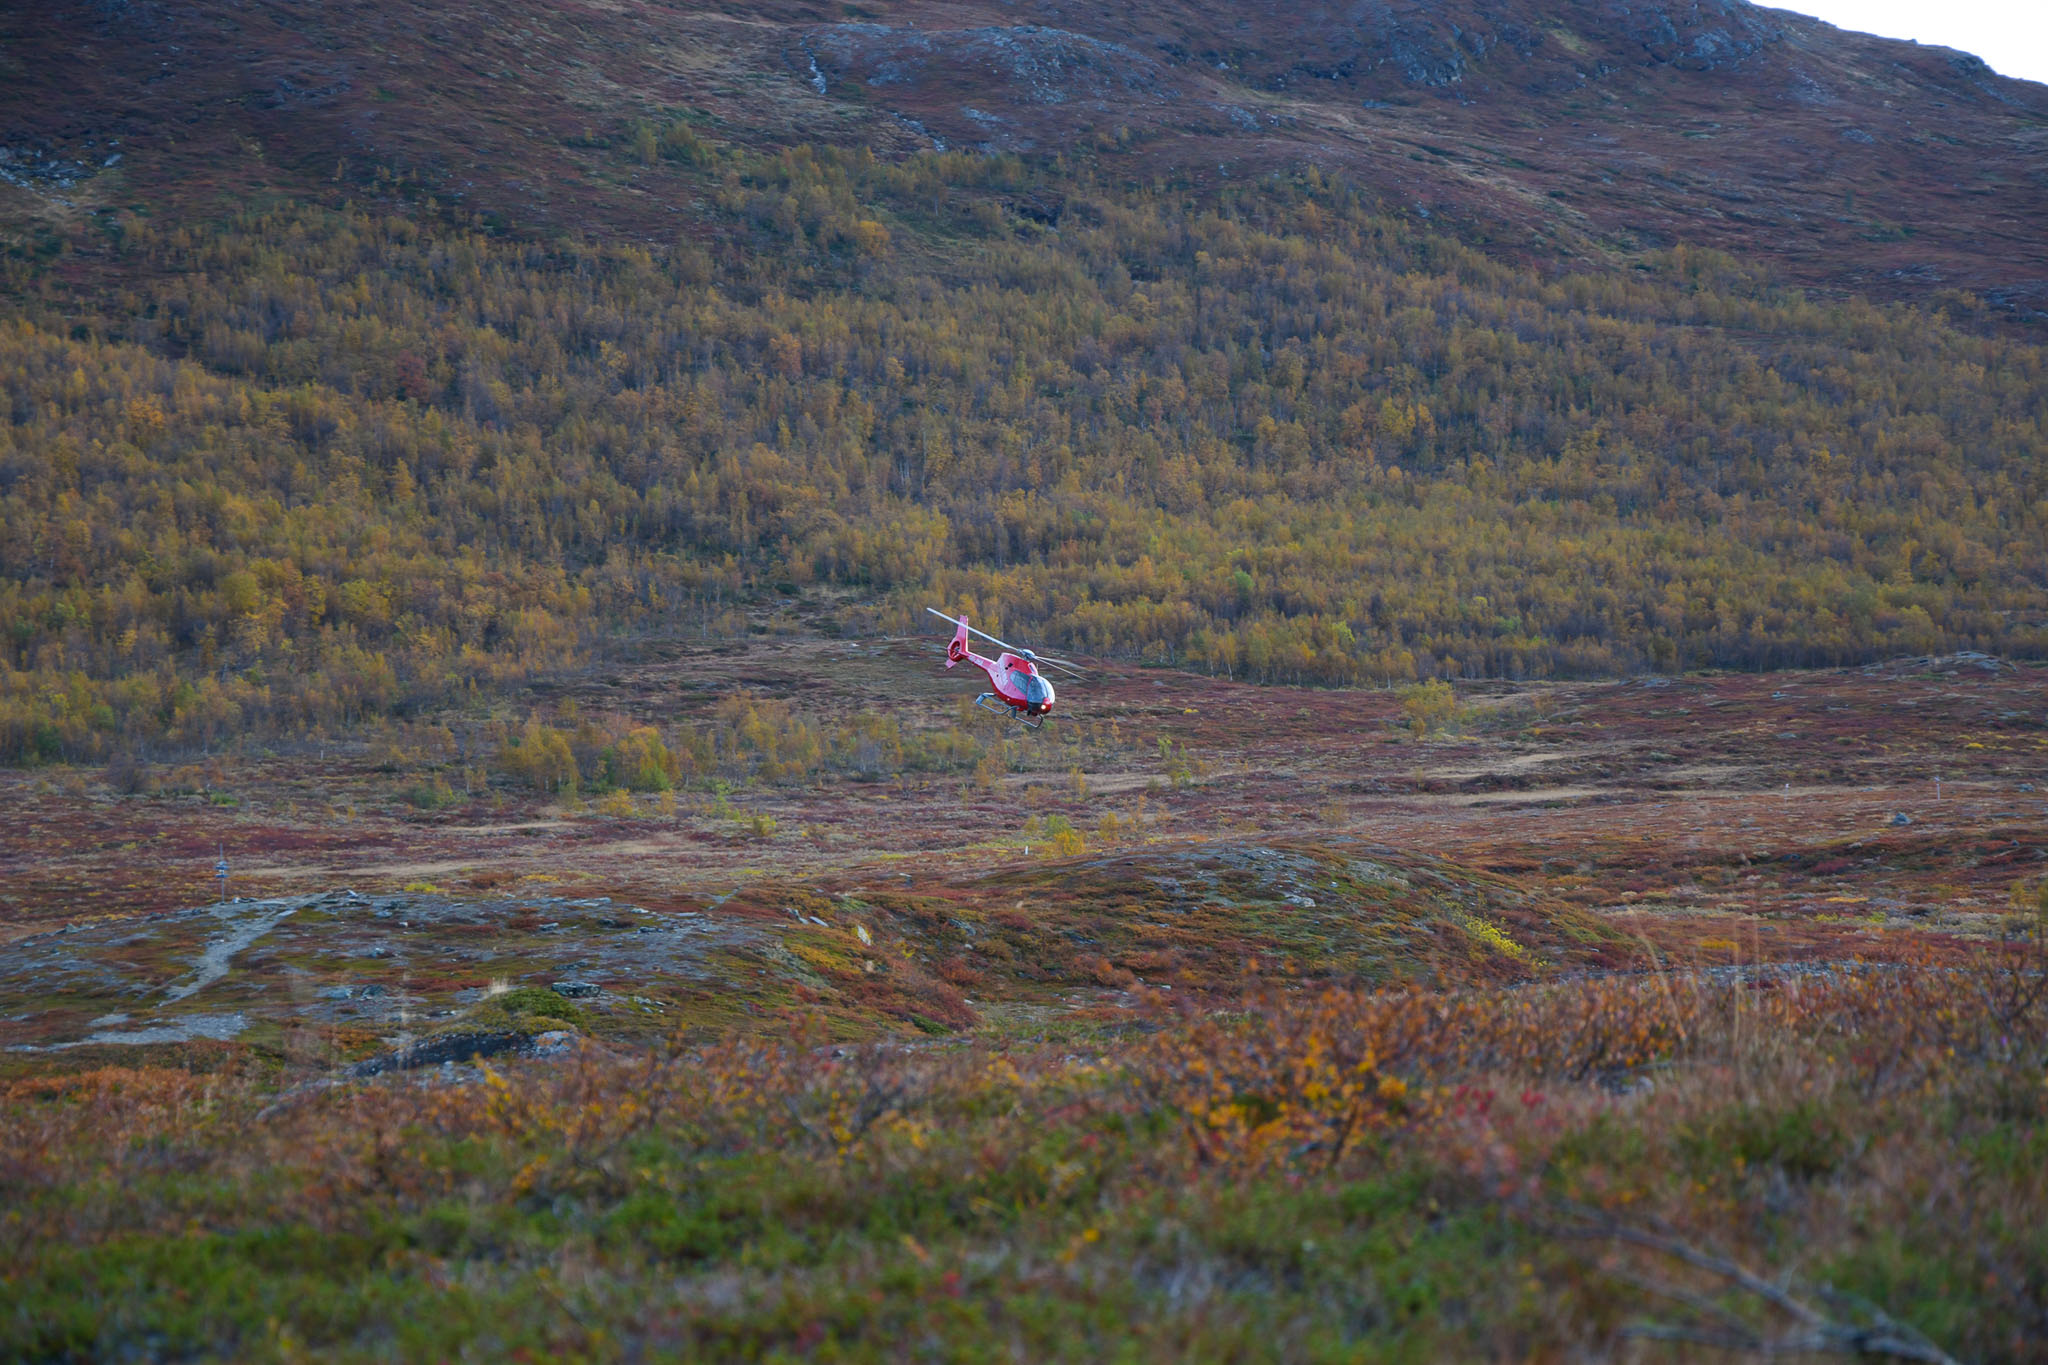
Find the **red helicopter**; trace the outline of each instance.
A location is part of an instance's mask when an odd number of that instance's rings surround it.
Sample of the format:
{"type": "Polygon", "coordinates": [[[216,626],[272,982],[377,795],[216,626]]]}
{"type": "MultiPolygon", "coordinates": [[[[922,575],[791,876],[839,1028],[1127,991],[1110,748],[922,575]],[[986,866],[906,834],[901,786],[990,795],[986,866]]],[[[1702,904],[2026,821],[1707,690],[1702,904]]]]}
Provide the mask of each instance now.
{"type": "Polygon", "coordinates": [[[945,667],[950,669],[963,660],[974,664],[987,674],[994,690],[978,695],[974,705],[1000,715],[1013,716],[1028,728],[1039,729],[1055,702],[1055,690],[1039,669],[1047,665],[1081,678],[1081,672],[1067,661],[1041,656],[1028,649],[1017,649],[1006,642],[970,626],[965,615],[955,618],[928,606],[927,611],[957,625],[955,633],[948,646],[945,667]],[[971,633],[1002,647],[1005,652],[993,660],[971,652],[968,638],[971,633]]]}

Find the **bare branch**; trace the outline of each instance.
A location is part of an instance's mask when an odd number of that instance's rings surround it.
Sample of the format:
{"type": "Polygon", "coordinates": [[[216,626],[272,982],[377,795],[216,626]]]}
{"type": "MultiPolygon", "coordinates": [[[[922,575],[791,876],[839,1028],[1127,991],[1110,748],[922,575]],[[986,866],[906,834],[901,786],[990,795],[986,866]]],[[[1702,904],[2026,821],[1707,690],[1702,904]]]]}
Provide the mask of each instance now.
{"type": "Polygon", "coordinates": [[[1718,1320],[1727,1332],[1755,1336],[1753,1329],[1738,1318],[1724,1306],[1704,1296],[1678,1286],[1624,1272],[1609,1272],[1613,1278],[1655,1295],[1681,1303],[1703,1317],[1718,1320]]]}
{"type": "Polygon", "coordinates": [[[1819,1327],[1829,1323],[1824,1314],[1794,1298],[1781,1287],[1751,1272],[1737,1263],[1677,1239],[1614,1222],[1601,1232],[1610,1238],[1654,1250],[1726,1279],[1740,1288],[1770,1303],[1808,1326],[1819,1327]]]}
{"type": "Polygon", "coordinates": [[[1624,1274],[1617,1278],[1679,1303],[1717,1324],[1712,1326],[1639,1322],[1622,1330],[1627,1337],[1699,1344],[1769,1356],[1823,1353],[1922,1362],[1926,1365],[1959,1365],[1956,1361],[1914,1329],[1877,1308],[1823,1286],[1817,1292],[1828,1302],[1862,1315],[1867,1323],[1838,1320],[1785,1288],[1733,1260],[1669,1234],[1627,1225],[1590,1211],[1575,1210],[1579,1223],[1551,1229],[1562,1236],[1603,1238],[1653,1251],[1716,1277],[1793,1318],[1804,1330],[1774,1338],[1748,1327],[1722,1306],[1691,1291],[1624,1274]]]}

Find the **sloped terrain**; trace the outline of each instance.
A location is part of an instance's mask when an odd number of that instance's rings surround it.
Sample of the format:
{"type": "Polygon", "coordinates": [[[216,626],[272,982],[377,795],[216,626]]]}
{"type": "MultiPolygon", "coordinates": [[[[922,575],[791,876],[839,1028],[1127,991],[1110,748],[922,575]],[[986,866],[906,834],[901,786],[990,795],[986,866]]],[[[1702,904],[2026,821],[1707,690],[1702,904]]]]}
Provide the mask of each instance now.
{"type": "Polygon", "coordinates": [[[1693,242],[1769,260],[1796,282],[1884,297],[1973,291],[2020,319],[2048,310],[2048,247],[2033,226],[2048,214],[2048,90],[1997,76],[1972,56],[1837,31],[1812,19],[1726,0],[1692,5],[1386,3],[1242,9],[1192,0],[1101,9],[1045,0],[1020,5],[594,4],[536,7],[499,0],[363,0],[327,5],[62,2],[0,17],[0,209],[17,223],[129,206],[220,206],[255,189],[328,196],[432,196],[504,222],[670,240],[695,228],[697,187],[649,151],[621,160],[640,125],[681,120],[702,138],[760,146],[806,141],[868,146],[886,158],[936,148],[1098,157],[1120,172],[1213,186],[1308,162],[1369,186],[1393,204],[1540,263],[1606,260],[1610,251],[1693,242]]]}

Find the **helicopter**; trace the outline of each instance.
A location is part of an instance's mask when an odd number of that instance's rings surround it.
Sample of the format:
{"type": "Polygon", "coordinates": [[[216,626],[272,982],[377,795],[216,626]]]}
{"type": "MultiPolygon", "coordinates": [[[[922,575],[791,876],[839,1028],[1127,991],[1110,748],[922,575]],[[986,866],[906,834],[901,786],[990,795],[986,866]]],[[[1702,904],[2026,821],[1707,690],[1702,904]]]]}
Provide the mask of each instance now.
{"type": "Polygon", "coordinates": [[[1041,672],[1041,666],[1051,666],[1078,678],[1084,675],[1068,661],[1041,656],[1028,649],[1019,649],[994,636],[970,626],[965,614],[956,618],[929,606],[926,611],[956,625],[955,633],[947,648],[946,669],[966,660],[986,672],[994,690],[980,694],[973,704],[992,713],[1013,717],[1032,730],[1041,728],[1055,701],[1055,690],[1041,672]],[[970,633],[1000,646],[1005,652],[993,660],[973,653],[969,645],[970,633]]]}

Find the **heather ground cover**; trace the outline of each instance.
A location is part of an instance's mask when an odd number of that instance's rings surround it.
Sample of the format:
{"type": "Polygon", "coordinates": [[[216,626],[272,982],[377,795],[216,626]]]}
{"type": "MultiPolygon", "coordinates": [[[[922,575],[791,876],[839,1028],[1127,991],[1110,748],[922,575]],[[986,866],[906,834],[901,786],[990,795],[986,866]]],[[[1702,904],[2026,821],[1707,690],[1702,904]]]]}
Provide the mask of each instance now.
{"type": "Polygon", "coordinates": [[[653,732],[721,763],[659,792],[545,792],[496,767],[456,713],[312,753],[226,753],[188,767],[18,773],[0,990],[10,1351],[31,1358],[747,1357],[788,1359],[1666,1357],[1809,1348],[1923,1359],[2032,1359],[2040,1336],[2044,1032],[2039,1014],[2042,744],[2039,671],[1962,657],[1811,674],[1700,674],[1623,683],[1353,691],[1248,686],[1151,669],[1102,670],[1070,717],[1025,745],[958,715],[919,645],[787,635],[562,682],[517,702],[563,731],[653,732]],[[913,755],[961,734],[951,766],[775,767],[719,727],[751,727],[776,755],[877,681],[913,755]],[[461,792],[464,758],[421,739],[440,724],[485,772],[475,792],[426,808],[408,794],[438,779],[461,792]],[[225,844],[239,901],[213,906],[204,878],[225,844]],[[807,691],[818,657],[860,661],[807,691]]]}
{"type": "Polygon", "coordinates": [[[1805,977],[1640,974],[1545,987],[1254,992],[1221,1016],[1149,1002],[1138,1031],[1113,1031],[1084,1048],[1001,1041],[834,1047],[800,1026],[784,1037],[480,1068],[474,1077],[287,1092],[250,1071],[105,1068],[13,1082],[7,1091],[11,1349],[37,1359],[112,1355],[377,1358],[495,1354],[622,1360],[667,1354],[819,1359],[1528,1357],[1703,1347],[1847,1349],[1906,1358],[2035,1358],[2039,1339],[2042,1063],[2037,945],[2029,941],[1945,960],[1805,977]]]}

